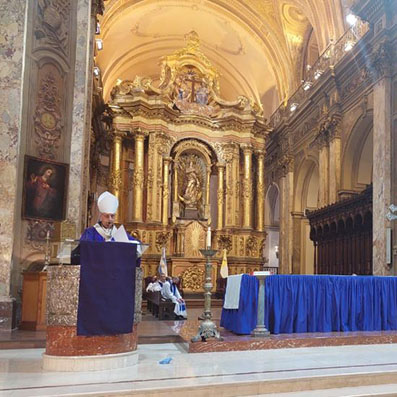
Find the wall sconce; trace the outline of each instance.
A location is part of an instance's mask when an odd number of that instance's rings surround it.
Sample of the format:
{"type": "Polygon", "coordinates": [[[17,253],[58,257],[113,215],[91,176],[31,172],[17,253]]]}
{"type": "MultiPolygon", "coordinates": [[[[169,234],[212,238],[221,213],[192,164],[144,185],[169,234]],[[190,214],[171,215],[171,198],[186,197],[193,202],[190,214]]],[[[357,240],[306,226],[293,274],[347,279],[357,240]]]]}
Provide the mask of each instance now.
{"type": "Polygon", "coordinates": [[[277,245],[274,247],[276,257],[278,260],[279,256],[279,247],[277,245]]]}
{"type": "Polygon", "coordinates": [[[102,39],[96,39],[96,44],[98,51],[102,50],[103,48],[103,43],[102,39]]]}
{"type": "Polygon", "coordinates": [[[316,70],[316,72],[314,74],[314,79],[317,80],[319,79],[323,72],[322,70],[316,70]]]}
{"type": "Polygon", "coordinates": [[[96,24],[96,27],[95,34],[98,35],[100,34],[100,25],[98,21],[96,24]]]}
{"type": "Polygon", "coordinates": [[[344,49],[345,53],[346,52],[350,51],[353,47],[355,43],[353,41],[349,41],[347,42],[346,43],[344,49]]]}
{"type": "Polygon", "coordinates": [[[297,109],[298,105],[297,103],[292,103],[290,106],[290,112],[293,112],[297,109]]]}
{"type": "Polygon", "coordinates": [[[303,86],[303,90],[307,91],[308,90],[312,87],[312,82],[308,81],[304,83],[303,86]]]}
{"type": "Polygon", "coordinates": [[[93,70],[94,75],[98,77],[100,75],[100,71],[99,67],[94,67],[93,70]]]}
{"type": "Polygon", "coordinates": [[[354,14],[350,13],[346,16],[346,20],[350,26],[354,26],[357,22],[357,18],[354,14]]]}

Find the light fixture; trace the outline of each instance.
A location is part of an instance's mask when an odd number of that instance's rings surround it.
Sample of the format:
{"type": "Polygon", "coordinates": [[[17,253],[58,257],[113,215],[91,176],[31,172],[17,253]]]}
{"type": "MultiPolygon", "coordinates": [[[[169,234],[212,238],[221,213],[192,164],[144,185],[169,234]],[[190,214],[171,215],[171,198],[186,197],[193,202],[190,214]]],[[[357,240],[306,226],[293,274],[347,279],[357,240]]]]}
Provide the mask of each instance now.
{"type": "Polygon", "coordinates": [[[96,24],[96,27],[95,34],[98,35],[100,34],[100,25],[98,21],[96,24]]]}
{"type": "Polygon", "coordinates": [[[315,71],[314,75],[314,79],[317,80],[319,79],[323,72],[323,71],[318,69],[318,70],[315,71]]]}
{"type": "Polygon", "coordinates": [[[357,22],[357,18],[354,14],[350,13],[346,16],[346,20],[350,26],[354,26],[357,22]]]}
{"type": "Polygon", "coordinates": [[[121,84],[122,83],[122,79],[118,78],[116,81],[116,84],[117,86],[121,84]]]}
{"type": "Polygon", "coordinates": [[[102,39],[96,39],[95,42],[96,40],[96,44],[98,51],[99,51],[103,49],[103,43],[102,39]]]}
{"type": "Polygon", "coordinates": [[[99,67],[94,67],[93,70],[93,72],[95,76],[99,76],[100,75],[100,71],[99,67]]]}
{"type": "Polygon", "coordinates": [[[346,43],[344,49],[345,53],[346,52],[350,51],[353,47],[355,43],[353,41],[349,41],[347,42],[346,43]]]}
{"type": "Polygon", "coordinates": [[[308,81],[306,81],[303,85],[303,90],[307,91],[308,90],[312,87],[312,82],[308,81]]]}
{"type": "Polygon", "coordinates": [[[297,103],[292,103],[290,106],[290,111],[293,112],[297,109],[298,105],[297,103]]]}
{"type": "Polygon", "coordinates": [[[311,70],[311,65],[307,64],[306,67],[307,72],[308,71],[311,70]]]}
{"type": "Polygon", "coordinates": [[[274,248],[275,253],[277,260],[279,257],[279,247],[276,245],[274,248]]]}

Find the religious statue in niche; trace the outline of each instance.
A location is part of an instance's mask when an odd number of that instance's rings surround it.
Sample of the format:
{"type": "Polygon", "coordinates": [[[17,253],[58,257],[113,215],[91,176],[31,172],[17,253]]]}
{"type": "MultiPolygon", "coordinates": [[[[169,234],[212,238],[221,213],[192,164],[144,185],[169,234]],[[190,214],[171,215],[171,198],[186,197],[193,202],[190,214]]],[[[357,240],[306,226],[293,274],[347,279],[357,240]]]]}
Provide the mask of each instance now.
{"type": "Polygon", "coordinates": [[[192,162],[190,162],[189,166],[186,170],[185,175],[187,180],[183,195],[180,199],[186,206],[191,207],[197,207],[202,196],[201,183],[192,162]]]}
{"type": "Polygon", "coordinates": [[[203,187],[203,165],[202,160],[198,156],[190,154],[190,155],[183,156],[178,160],[179,165],[178,169],[179,181],[178,197],[184,208],[184,216],[191,219],[199,219],[202,205],[203,187]]]}

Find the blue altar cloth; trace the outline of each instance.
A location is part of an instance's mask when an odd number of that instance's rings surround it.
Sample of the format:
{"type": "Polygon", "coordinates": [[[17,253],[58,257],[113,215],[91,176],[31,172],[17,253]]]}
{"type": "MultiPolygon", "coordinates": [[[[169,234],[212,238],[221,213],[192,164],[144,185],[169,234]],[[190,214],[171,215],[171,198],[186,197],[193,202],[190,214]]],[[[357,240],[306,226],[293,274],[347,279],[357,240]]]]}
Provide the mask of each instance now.
{"type": "Polygon", "coordinates": [[[102,242],[80,241],[81,259],[79,294],[77,321],[77,335],[89,336],[100,335],[111,335],[128,333],[132,332],[134,315],[136,258],[137,246],[133,244],[110,242],[102,242]]]}
{"type": "Polygon", "coordinates": [[[257,300],[259,285],[258,279],[255,277],[243,274],[241,282],[239,309],[222,309],[222,312],[220,326],[237,334],[249,334],[256,327],[257,315],[257,300]]]}
{"type": "MultiPolygon", "coordinates": [[[[397,330],[397,277],[361,276],[332,276],[320,275],[316,276],[282,275],[276,275],[265,278],[265,324],[271,333],[277,334],[282,333],[349,331],[397,330]]],[[[257,313],[251,309],[257,305],[257,291],[246,291],[251,288],[248,280],[256,277],[246,275],[242,280],[240,292],[240,305],[238,310],[222,310],[221,325],[235,333],[248,334],[256,327],[257,313]],[[254,298],[255,302],[249,300],[254,298]]]]}

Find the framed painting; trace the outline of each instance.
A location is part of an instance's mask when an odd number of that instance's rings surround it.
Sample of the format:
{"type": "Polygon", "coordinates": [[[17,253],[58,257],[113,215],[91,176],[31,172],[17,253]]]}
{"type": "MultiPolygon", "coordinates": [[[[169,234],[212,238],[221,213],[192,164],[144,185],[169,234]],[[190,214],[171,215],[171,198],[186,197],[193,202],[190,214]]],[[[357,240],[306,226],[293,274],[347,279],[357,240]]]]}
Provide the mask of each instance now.
{"type": "Polygon", "coordinates": [[[65,219],[67,189],[69,169],[69,165],[67,164],[36,158],[31,156],[25,155],[24,179],[22,208],[22,217],[26,219],[43,219],[55,221],[61,221],[65,219]]]}

